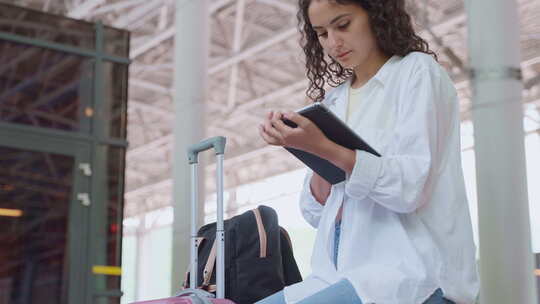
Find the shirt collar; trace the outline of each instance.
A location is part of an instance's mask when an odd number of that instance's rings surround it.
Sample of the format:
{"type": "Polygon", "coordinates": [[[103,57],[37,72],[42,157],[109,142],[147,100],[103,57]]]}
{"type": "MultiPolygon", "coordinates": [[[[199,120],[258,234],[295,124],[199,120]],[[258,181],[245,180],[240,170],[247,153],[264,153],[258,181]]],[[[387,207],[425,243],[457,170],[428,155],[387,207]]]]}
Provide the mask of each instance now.
{"type": "Polygon", "coordinates": [[[389,78],[392,73],[392,71],[394,64],[392,64],[400,58],[396,55],[394,55],[386,61],[377,72],[373,77],[373,79],[377,81],[383,86],[386,84],[389,78]]]}
{"type": "MultiPolygon", "coordinates": [[[[386,61],[372,78],[368,82],[374,80],[381,84],[383,87],[388,80],[391,74],[394,65],[393,63],[399,60],[400,56],[394,55],[386,61]]],[[[328,105],[333,105],[337,99],[344,96],[348,96],[349,90],[351,83],[352,77],[348,79],[329,94],[328,94],[323,102],[328,105]]]]}

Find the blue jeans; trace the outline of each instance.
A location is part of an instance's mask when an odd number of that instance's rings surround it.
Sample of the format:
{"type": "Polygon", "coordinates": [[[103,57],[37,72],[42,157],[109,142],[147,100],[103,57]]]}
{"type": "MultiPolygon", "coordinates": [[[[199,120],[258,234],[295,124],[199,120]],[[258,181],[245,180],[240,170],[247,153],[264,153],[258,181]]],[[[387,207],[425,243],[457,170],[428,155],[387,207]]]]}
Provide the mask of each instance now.
{"type": "MultiPolygon", "coordinates": [[[[351,283],[346,278],[298,302],[298,304],[325,304],[329,303],[352,304],[362,304],[362,302],[351,283]]],[[[442,290],[439,288],[422,304],[455,304],[454,302],[444,298],[442,290]]],[[[256,304],[286,304],[284,293],[285,292],[281,291],[255,303],[256,304]]],[[[334,238],[334,257],[333,255],[334,264],[337,265],[338,252],[341,227],[341,221],[336,222],[334,238]]]]}
{"type": "Polygon", "coordinates": [[[339,248],[339,244],[341,229],[341,221],[336,221],[335,225],[334,244],[334,255],[333,259],[334,263],[337,269],[337,263],[339,248]]]}

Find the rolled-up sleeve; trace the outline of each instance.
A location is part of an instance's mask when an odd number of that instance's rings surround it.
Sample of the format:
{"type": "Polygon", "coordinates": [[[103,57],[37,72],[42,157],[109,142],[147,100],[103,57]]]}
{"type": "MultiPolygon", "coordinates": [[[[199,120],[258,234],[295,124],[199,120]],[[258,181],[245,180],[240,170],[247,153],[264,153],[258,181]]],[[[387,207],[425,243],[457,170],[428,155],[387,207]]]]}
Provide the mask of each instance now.
{"type": "Polygon", "coordinates": [[[300,197],[300,209],[303,216],[308,223],[315,228],[317,228],[319,223],[324,206],[318,202],[312,194],[310,184],[313,173],[309,168],[305,177],[302,190],[300,197]]]}
{"type": "Polygon", "coordinates": [[[413,75],[403,96],[400,96],[397,121],[386,155],[379,157],[363,151],[357,151],[355,164],[352,172],[345,183],[345,193],[352,198],[360,200],[368,197],[380,205],[399,213],[407,213],[412,212],[422,205],[424,200],[423,195],[426,191],[427,180],[434,166],[433,160],[437,149],[438,137],[437,103],[440,98],[440,72],[432,69],[424,69],[418,71],[413,75]]]}

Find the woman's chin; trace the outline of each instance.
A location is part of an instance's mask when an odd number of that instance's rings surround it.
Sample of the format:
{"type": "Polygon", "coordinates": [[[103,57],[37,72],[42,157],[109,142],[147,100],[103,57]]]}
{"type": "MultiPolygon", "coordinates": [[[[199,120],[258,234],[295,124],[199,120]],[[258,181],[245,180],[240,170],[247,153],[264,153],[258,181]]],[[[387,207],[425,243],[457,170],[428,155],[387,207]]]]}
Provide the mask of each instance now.
{"type": "Polygon", "coordinates": [[[350,62],[340,62],[340,65],[345,69],[352,69],[356,66],[350,62]]]}

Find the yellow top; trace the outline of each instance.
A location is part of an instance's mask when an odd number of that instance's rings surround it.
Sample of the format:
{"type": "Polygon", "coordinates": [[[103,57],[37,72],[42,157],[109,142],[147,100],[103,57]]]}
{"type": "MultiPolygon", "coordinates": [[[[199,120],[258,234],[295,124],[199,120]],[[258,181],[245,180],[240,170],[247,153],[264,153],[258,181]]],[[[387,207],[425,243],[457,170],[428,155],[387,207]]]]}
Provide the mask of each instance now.
{"type": "Polygon", "coordinates": [[[349,87],[349,98],[348,102],[347,111],[346,122],[349,122],[352,115],[358,108],[363,95],[365,94],[365,85],[364,85],[359,88],[355,88],[349,87]]]}

